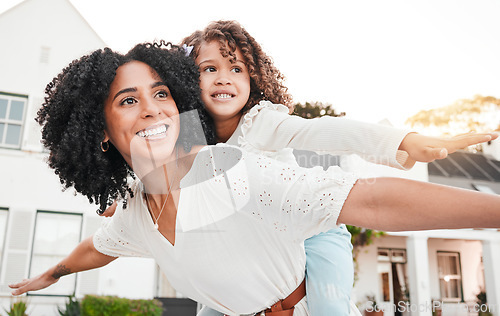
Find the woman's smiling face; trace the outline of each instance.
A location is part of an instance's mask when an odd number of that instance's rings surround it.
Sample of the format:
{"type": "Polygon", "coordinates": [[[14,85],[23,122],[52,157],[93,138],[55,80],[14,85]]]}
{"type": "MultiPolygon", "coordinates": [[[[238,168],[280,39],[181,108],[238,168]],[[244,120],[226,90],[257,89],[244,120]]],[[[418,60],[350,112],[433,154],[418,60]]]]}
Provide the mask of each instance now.
{"type": "Polygon", "coordinates": [[[154,159],[154,165],[160,164],[172,155],[179,133],[179,113],[175,102],[166,84],[152,68],[143,62],[131,61],[121,66],[117,69],[115,77],[110,87],[110,91],[104,107],[106,127],[104,141],[110,141],[118,150],[130,166],[143,159],[154,159]]]}

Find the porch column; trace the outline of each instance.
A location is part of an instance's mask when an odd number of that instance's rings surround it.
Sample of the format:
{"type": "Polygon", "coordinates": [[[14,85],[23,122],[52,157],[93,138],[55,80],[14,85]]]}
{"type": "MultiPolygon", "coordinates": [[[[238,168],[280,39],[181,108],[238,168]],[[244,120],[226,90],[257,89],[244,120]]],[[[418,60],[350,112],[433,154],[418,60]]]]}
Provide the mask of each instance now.
{"type": "Polygon", "coordinates": [[[428,238],[425,236],[418,236],[412,235],[407,238],[407,250],[409,286],[412,316],[432,316],[430,285],[428,249],[428,238]]]}
{"type": "Polygon", "coordinates": [[[485,278],[485,290],[486,292],[488,305],[490,306],[491,310],[495,316],[500,316],[500,241],[496,240],[485,240],[482,242],[483,252],[483,262],[485,278]]]}

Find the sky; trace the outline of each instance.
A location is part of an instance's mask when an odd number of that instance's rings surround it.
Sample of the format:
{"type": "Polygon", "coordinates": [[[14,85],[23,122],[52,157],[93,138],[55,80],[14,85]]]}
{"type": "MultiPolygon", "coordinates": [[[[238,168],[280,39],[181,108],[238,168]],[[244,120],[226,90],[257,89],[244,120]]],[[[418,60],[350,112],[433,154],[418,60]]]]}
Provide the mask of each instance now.
{"type": "MultiPolygon", "coordinates": [[[[286,77],[286,83],[296,102],[317,101],[332,104],[336,110],[346,112],[349,118],[371,122],[387,119],[395,126],[402,126],[406,118],[421,110],[445,106],[464,98],[471,98],[476,94],[500,97],[500,0],[376,0],[327,1],[253,0],[249,1],[187,0],[170,1],[158,0],[69,0],[77,9],[109,47],[124,52],[139,42],[163,39],[177,43],[195,30],[204,28],[210,21],[222,19],[237,20],[256,39],[286,77]]],[[[22,1],[16,0],[0,0],[0,13],[22,1]]]]}

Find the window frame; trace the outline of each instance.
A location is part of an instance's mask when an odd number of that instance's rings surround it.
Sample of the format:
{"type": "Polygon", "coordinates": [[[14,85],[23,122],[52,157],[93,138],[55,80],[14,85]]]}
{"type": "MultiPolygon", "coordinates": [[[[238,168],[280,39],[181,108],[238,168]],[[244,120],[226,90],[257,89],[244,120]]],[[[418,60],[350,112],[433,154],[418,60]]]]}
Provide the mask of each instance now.
{"type": "MultiPolygon", "coordinates": [[[[31,274],[31,270],[33,262],[33,258],[35,247],[36,231],[38,223],[38,215],[42,213],[45,214],[68,215],[76,216],[80,216],[80,225],[79,229],[80,231],[78,235],[78,243],[82,242],[83,226],[83,219],[84,221],[83,213],[69,212],[59,211],[41,210],[37,210],[35,217],[35,223],[33,231],[33,237],[31,250],[29,258],[29,263],[28,272],[31,274]]],[[[68,294],[48,294],[44,293],[40,294],[35,292],[28,292],[27,294],[28,296],[59,297],[68,297],[68,294]]],[[[71,295],[75,295],[78,287],[78,273],[74,273],[75,279],[71,295]]],[[[32,277],[30,274],[29,277],[32,277]]]]}
{"type": "Polygon", "coordinates": [[[28,95],[17,94],[0,91],[0,98],[4,98],[8,100],[5,118],[0,118],[0,124],[5,124],[6,126],[3,127],[4,130],[0,132],[2,136],[0,139],[0,148],[15,149],[21,149],[23,141],[24,134],[26,122],[26,117],[28,109],[29,103],[29,99],[28,95]],[[12,125],[20,126],[19,139],[19,144],[15,145],[4,143],[7,136],[7,125],[12,125]],[[17,101],[23,101],[24,103],[22,117],[20,121],[8,119],[10,112],[11,104],[12,100],[17,101]]]}
{"type": "Polygon", "coordinates": [[[446,302],[464,302],[463,283],[463,279],[461,263],[461,259],[460,252],[456,251],[437,251],[437,261],[438,281],[439,285],[440,297],[441,301],[446,302]],[[451,279],[458,280],[458,284],[457,293],[461,296],[457,298],[449,297],[442,297],[441,293],[442,293],[441,281],[447,282],[443,279],[446,275],[441,275],[439,261],[439,256],[449,256],[447,257],[455,256],[457,259],[457,264],[458,274],[452,275],[447,276],[451,276],[451,279]]]}
{"type": "MultiPolygon", "coordinates": [[[[0,207],[0,212],[5,211],[6,211],[7,215],[6,217],[5,228],[3,231],[3,240],[1,244],[0,242],[0,276],[1,274],[3,264],[5,248],[6,244],[6,240],[8,227],[9,217],[9,209],[4,207],[0,207]]],[[[2,233],[1,226],[0,228],[0,234],[2,233]]]]}
{"type": "Polygon", "coordinates": [[[404,248],[396,248],[382,247],[378,247],[377,250],[377,262],[389,262],[394,263],[407,264],[407,250],[404,248]],[[393,257],[398,257],[393,254],[396,252],[402,252],[404,255],[404,260],[402,261],[394,260],[393,257]],[[388,253],[388,260],[382,260],[379,256],[379,251],[387,251],[388,253]]]}

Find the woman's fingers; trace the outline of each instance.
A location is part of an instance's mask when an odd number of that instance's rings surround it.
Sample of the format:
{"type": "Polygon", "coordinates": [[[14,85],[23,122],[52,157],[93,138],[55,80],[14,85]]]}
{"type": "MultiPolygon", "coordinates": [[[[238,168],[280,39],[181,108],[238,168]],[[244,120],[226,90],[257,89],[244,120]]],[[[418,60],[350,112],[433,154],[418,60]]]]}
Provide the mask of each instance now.
{"type": "Polygon", "coordinates": [[[14,289],[17,288],[21,287],[28,283],[29,283],[30,280],[29,279],[25,279],[20,282],[15,284],[10,284],[8,285],[9,287],[14,289]]]}
{"type": "Polygon", "coordinates": [[[29,280],[26,280],[26,282],[24,281],[14,285],[9,285],[10,288],[15,289],[10,293],[13,295],[20,295],[26,293],[28,290],[29,292],[28,284],[29,286],[29,280]]]}
{"type": "Polygon", "coordinates": [[[19,283],[13,284],[9,284],[10,289],[11,288],[15,290],[10,293],[13,295],[20,295],[25,293],[29,291],[34,291],[38,290],[43,289],[57,282],[59,279],[47,278],[43,274],[36,277],[29,279],[25,279],[19,283]]]}

